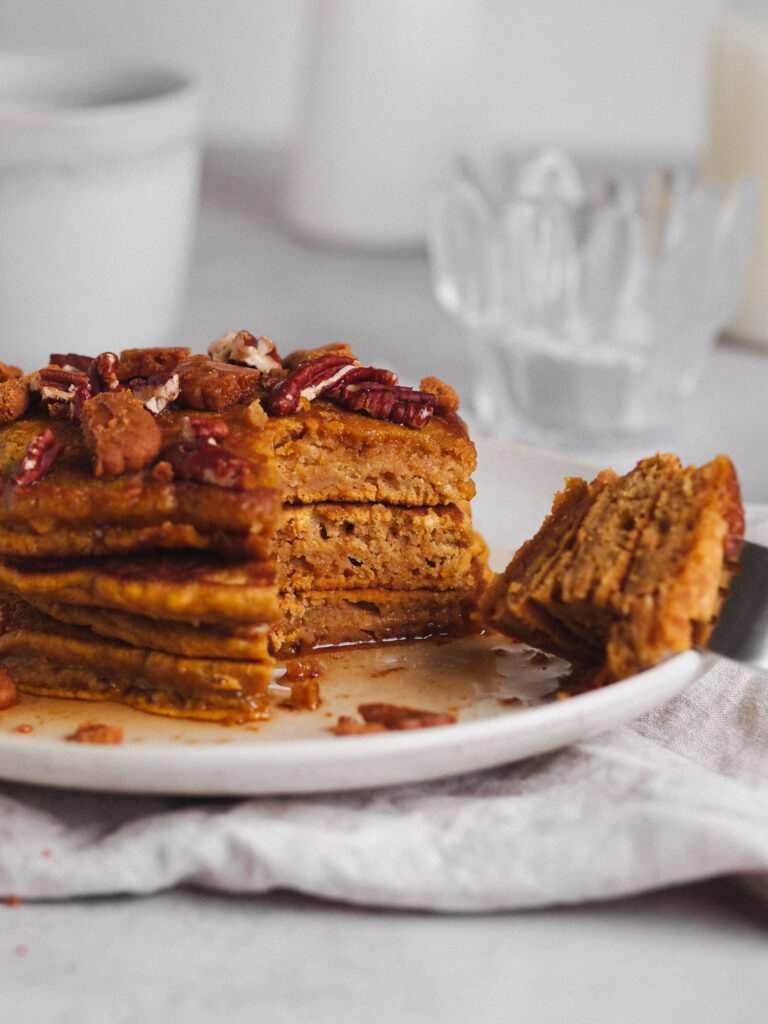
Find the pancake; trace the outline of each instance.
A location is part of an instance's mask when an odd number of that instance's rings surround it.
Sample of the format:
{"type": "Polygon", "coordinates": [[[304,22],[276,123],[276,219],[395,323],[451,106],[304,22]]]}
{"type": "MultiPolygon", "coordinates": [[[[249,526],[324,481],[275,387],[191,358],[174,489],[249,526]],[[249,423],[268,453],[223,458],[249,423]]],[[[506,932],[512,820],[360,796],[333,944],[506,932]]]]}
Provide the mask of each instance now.
{"type": "Polygon", "coordinates": [[[32,597],[26,602],[61,622],[87,627],[98,635],[144,648],[192,657],[266,660],[271,657],[267,625],[234,625],[229,628],[205,623],[189,623],[85,605],[68,604],[44,598],[32,597]]]}
{"type": "Polygon", "coordinates": [[[189,658],[148,650],[117,641],[98,638],[89,630],[63,624],[15,598],[0,603],[3,631],[0,637],[0,661],[22,691],[49,696],[96,700],[109,699],[163,715],[216,720],[264,719],[270,716],[267,689],[272,678],[273,661],[189,658]]]}
{"type": "MultiPolygon", "coordinates": [[[[187,480],[156,478],[154,467],[110,477],[95,475],[78,424],[66,419],[51,420],[45,412],[38,411],[0,429],[0,553],[32,557],[68,557],[145,551],[154,548],[189,547],[258,558],[267,556],[272,535],[282,514],[282,490],[277,486],[274,465],[263,455],[248,452],[245,411],[238,408],[227,415],[232,425],[232,444],[249,467],[244,491],[187,480]],[[61,455],[46,475],[29,486],[19,486],[12,480],[29,442],[47,428],[64,447],[61,455]]],[[[184,413],[173,411],[157,416],[165,446],[177,443],[184,413]]]]}
{"type": "Polygon", "coordinates": [[[232,627],[267,623],[279,615],[274,565],[269,562],[227,560],[195,552],[155,552],[126,559],[113,556],[97,559],[63,560],[0,559],[0,585],[23,598],[52,600],[65,604],[92,606],[192,624],[205,623],[232,627]]]}

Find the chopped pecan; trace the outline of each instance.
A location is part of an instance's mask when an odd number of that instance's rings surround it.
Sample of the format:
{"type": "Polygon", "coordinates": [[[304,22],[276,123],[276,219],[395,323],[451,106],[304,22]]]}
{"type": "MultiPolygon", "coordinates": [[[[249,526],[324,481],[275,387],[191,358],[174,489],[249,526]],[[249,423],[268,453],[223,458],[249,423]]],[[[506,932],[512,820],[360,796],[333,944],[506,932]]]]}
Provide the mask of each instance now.
{"type": "Polygon", "coordinates": [[[20,418],[28,410],[30,398],[29,378],[13,378],[0,383],[0,425],[8,424],[20,418]]]}
{"type": "Polygon", "coordinates": [[[170,371],[154,375],[145,380],[141,378],[135,378],[129,382],[128,387],[131,392],[142,404],[146,410],[155,415],[159,414],[172,402],[178,398],[180,391],[180,381],[178,373],[170,371]]]}
{"type": "Polygon", "coordinates": [[[30,442],[22,459],[18,469],[13,478],[14,483],[21,486],[29,484],[39,479],[48,472],[64,449],[64,443],[58,442],[50,428],[46,428],[30,442]]]}
{"type": "Polygon", "coordinates": [[[387,730],[402,730],[429,727],[456,723],[456,718],[453,714],[414,709],[385,703],[372,703],[358,706],[358,712],[367,724],[375,723],[383,725],[387,730]]]}
{"type": "Polygon", "coordinates": [[[180,377],[180,403],[187,408],[210,411],[220,411],[239,404],[246,404],[255,398],[260,388],[261,372],[250,368],[213,361],[205,356],[195,356],[176,367],[180,377]]]}
{"type": "Polygon", "coordinates": [[[71,372],[88,373],[93,357],[74,353],[60,354],[50,354],[49,363],[54,365],[60,368],[71,372]]]}
{"type": "Polygon", "coordinates": [[[210,344],[208,351],[210,359],[248,366],[266,373],[282,367],[282,363],[272,340],[266,336],[256,338],[248,331],[240,331],[225,335],[210,344]]]}
{"type": "Polygon", "coordinates": [[[292,352],[282,360],[283,367],[290,371],[305,363],[315,361],[328,355],[347,358],[356,361],[349,344],[337,342],[311,349],[299,349],[292,352]]]}
{"type": "Polygon", "coordinates": [[[6,671],[0,669],[0,711],[8,709],[16,703],[18,699],[18,694],[15,681],[11,675],[6,671]]]}
{"type": "Polygon", "coordinates": [[[123,743],[123,728],[90,721],[79,724],[74,733],[66,737],[68,741],[73,742],[111,745],[117,745],[123,743]]]}
{"type": "Polygon", "coordinates": [[[170,483],[174,478],[174,473],[173,468],[168,461],[160,460],[153,466],[150,474],[152,479],[160,483],[170,483]]]}
{"type": "Polygon", "coordinates": [[[438,398],[432,393],[419,391],[406,387],[363,382],[342,390],[333,396],[334,400],[343,407],[352,411],[366,412],[373,417],[412,427],[422,427],[430,420],[438,398]]]}
{"type": "Polygon", "coordinates": [[[355,364],[351,357],[327,355],[317,360],[300,365],[295,369],[270,392],[267,399],[267,410],[274,415],[285,415],[295,412],[303,398],[311,401],[340,380],[354,368],[355,364]]]}
{"type": "Polygon", "coordinates": [[[86,401],[82,408],[81,423],[85,446],[92,455],[95,476],[111,476],[140,469],[157,458],[162,442],[162,433],[154,418],[129,391],[112,392],[106,391],[86,401]]]}
{"type": "Polygon", "coordinates": [[[253,427],[259,429],[263,428],[268,420],[268,417],[260,401],[256,399],[249,404],[247,408],[246,415],[247,422],[253,427]]]}
{"type": "Polygon", "coordinates": [[[459,407],[459,398],[455,390],[449,385],[433,376],[421,379],[420,386],[420,390],[426,392],[435,394],[437,401],[434,411],[443,415],[456,413],[459,407]]]}
{"type": "Polygon", "coordinates": [[[115,391],[120,391],[120,382],[118,376],[118,365],[119,361],[117,355],[111,352],[103,352],[96,356],[91,362],[88,372],[88,376],[92,394],[96,395],[102,392],[115,391]]]}
{"type": "Polygon", "coordinates": [[[0,362],[0,383],[5,382],[12,379],[16,379],[22,377],[22,371],[20,368],[0,362]]]}
{"type": "Polygon", "coordinates": [[[336,736],[345,736],[375,733],[380,733],[385,731],[385,726],[380,723],[368,723],[362,722],[350,716],[339,716],[337,723],[331,730],[336,736]]]}
{"type": "Polygon", "coordinates": [[[193,442],[198,440],[202,440],[213,445],[227,438],[230,432],[228,424],[223,420],[197,416],[184,416],[180,424],[180,435],[183,441],[193,442]]]}
{"type": "Polygon", "coordinates": [[[176,369],[178,365],[190,358],[191,350],[187,347],[156,347],[121,350],[118,368],[118,377],[122,382],[137,378],[148,378],[164,372],[170,372],[176,369]]]}
{"type": "Polygon", "coordinates": [[[162,453],[162,459],[170,463],[176,475],[185,480],[192,480],[237,490],[244,490],[247,482],[247,462],[217,445],[210,445],[205,439],[192,442],[184,442],[167,447],[162,453]]]}

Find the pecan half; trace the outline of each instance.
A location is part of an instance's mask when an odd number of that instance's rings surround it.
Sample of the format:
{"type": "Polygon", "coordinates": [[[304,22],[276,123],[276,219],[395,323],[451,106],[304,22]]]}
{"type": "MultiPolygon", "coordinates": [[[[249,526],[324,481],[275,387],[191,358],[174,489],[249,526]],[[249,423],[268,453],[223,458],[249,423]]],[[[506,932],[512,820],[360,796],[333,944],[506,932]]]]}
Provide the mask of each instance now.
{"type": "Polygon", "coordinates": [[[343,389],[358,390],[352,386],[360,382],[371,383],[376,383],[389,386],[395,386],[398,382],[397,375],[392,371],[385,369],[361,366],[355,366],[337,383],[326,389],[326,396],[330,397],[343,389]]]}
{"type": "Polygon", "coordinates": [[[154,418],[129,391],[103,391],[84,403],[81,415],[81,425],[85,446],[93,457],[94,472],[97,477],[118,475],[126,471],[137,471],[158,457],[162,441],[162,433],[154,418]]]}
{"type": "Polygon", "coordinates": [[[279,357],[274,342],[267,336],[254,337],[249,331],[241,331],[227,334],[212,342],[208,349],[210,359],[248,366],[266,373],[282,367],[282,362],[279,357]]]}
{"type": "Polygon", "coordinates": [[[39,479],[48,472],[64,449],[64,443],[58,442],[50,428],[46,428],[31,441],[27,447],[25,454],[13,478],[14,483],[21,486],[29,484],[39,479]]]}
{"type": "Polygon", "coordinates": [[[74,353],[60,354],[50,354],[49,363],[71,372],[88,373],[93,357],[74,353]]]}
{"type": "Polygon", "coordinates": [[[294,370],[269,393],[267,400],[267,410],[274,415],[287,415],[296,411],[299,407],[302,397],[310,401],[342,379],[356,365],[351,357],[327,355],[319,359],[299,366],[294,370]]]}
{"type": "Polygon", "coordinates": [[[192,442],[200,440],[212,445],[216,444],[229,436],[230,428],[224,420],[195,416],[186,416],[181,419],[180,430],[180,435],[183,441],[192,442]]]}
{"type": "Polygon", "coordinates": [[[0,362],[0,383],[5,382],[12,379],[16,379],[22,377],[22,370],[18,367],[0,362]]]}
{"type": "Polygon", "coordinates": [[[120,390],[120,382],[118,376],[118,358],[116,354],[111,352],[102,352],[92,360],[88,371],[88,375],[92,394],[96,395],[103,392],[120,390]]]}
{"type": "Polygon", "coordinates": [[[374,418],[387,419],[395,423],[412,427],[423,427],[431,417],[438,399],[433,393],[418,391],[407,387],[361,382],[341,391],[333,396],[334,400],[343,407],[352,411],[366,412],[374,418]]]}
{"type": "Polygon", "coordinates": [[[367,724],[375,723],[383,725],[387,730],[400,730],[431,727],[456,723],[456,718],[453,714],[414,709],[385,703],[372,703],[359,706],[357,710],[367,724]]]}
{"type": "Polygon", "coordinates": [[[173,371],[181,363],[190,358],[191,350],[187,347],[152,347],[121,350],[118,368],[118,377],[122,382],[138,378],[148,378],[160,373],[173,371]]]}
{"type": "Polygon", "coordinates": [[[132,394],[141,402],[145,409],[154,415],[159,414],[172,402],[178,398],[180,391],[180,379],[178,374],[174,372],[163,372],[150,377],[148,379],[136,378],[129,382],[128,387],[132,394]]]}
{"type": "Polygon", "coordinates": [[[33,374],[30,381],[30,391],[39,392],[42,401],[71,402],[77,389],[81,387],[89,387],[89,377],[85,373],[60,369],[56,367],[46,367],[33,374]]]}
{"type": "Polygon", "coordinates": [[[237,490],[245,490],[247,478],[247,462],[217,445],[211,445],[205,439],[192,442],[184,442],[164,448],[161,458],[172,466],[175,475],[185,480],[191,480],[237,490]]]}
{"type": "Polygon", "coordinates": [[[194,356],[177,367],[181,386],[180,403],[187,408],[210,411],[220,411],[236,405],[248,403],[256,397],[260,389],[261,372],[250,368],[210,360],[207,356],[194,356]]]}

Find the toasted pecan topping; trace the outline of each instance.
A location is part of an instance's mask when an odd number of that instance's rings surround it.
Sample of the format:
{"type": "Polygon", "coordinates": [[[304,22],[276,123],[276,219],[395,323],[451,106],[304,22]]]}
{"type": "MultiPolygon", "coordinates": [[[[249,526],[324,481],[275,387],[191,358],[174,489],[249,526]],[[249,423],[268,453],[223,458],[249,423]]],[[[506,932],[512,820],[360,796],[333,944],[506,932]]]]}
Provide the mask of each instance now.
{"type": "Polygon", "coordinates": [[[190,357],[192,351],[187,347],[156,347],[152,348],[140,348],[123,350],[120,354],[118,369],[118,376],[121,381],[127,381],[137,378],[148,378],[160,373],[175,371],[176,367],[190,357]]]}
{"type": "Polygon", "coordinates": [[[30,377],[30,391],[39,392],[41,399],[45,402],[71,402],[77,389],[81,387],[89,388],[89,375],[78,371],[65,370],[54,366],[49,366],[38,371],[30,377]]]}
{"type": "Polygon", "coordinates": [[[268,417],[259,399],[253,401],[248,405],[246,415],[247,422],[253,427],[261,429],[268,422],[268,417]]]}
{"type": "Polygon", "coordinates": [[[213,361],[204,356],[194,356],[177,367],[180,379],[180,402],[184,407],[201,410],[219,411],[252,401],[256,396],[260,385],[261,373],[251,368],[213,361]]]}
{"type": "Polygon", "coordinates": [[[202,440],[210,444],[216,444],[229,436],[230,428],[224,420],[190,415],[182,418],[180,425],[180,436],[183,441],[193,442],[198,440],[202,440]]]}
{"type": "Polygon", "coordinates": [[[6,671],[0,669],[0,711],[5,710],[17,703],[18,695],[16,684],[12,676],[6,671]]]}
{"type": "Polygon", "coordinates": [[[52,353],[49,358],[49,363],[63,369],[71,372],[88,373],[93,357],[74,353],[60,354],[52,353]]]}
{"type": "Polygon", "coordinates": [[[207,439],[199,439],[192,442],[184,442],[165,448],[162,453],[162,459],[171,465],[176,476],[186,480],[191,480],[237,490],[244,490],[247,482],[247,462],[216,444],[210,444],[207,439]]]}
{"type": "Polygon", "coordinates": [[[340,736],[360,735],[374,733],[380,733],[385,731],[384,725],[380,723],[369,723],[361,722],[357,719],[351,716],[339,716],[336,724],[331,730],[335,735],[340,736]]]}
{"type": "Polygon", "coordinates": [[[50,428],[46,428],[30,442],[22,459],[20,465],[13,478],[14,483],[21,486],[29,484],[39,479],[48,472],[64,449],[64,443],[58,442],[50,428]]]}
{"type": "Polygon", "coordinates": [[[24,377],[20,378],[12,378],[6,381],[0,382],[0,425],[11,423],[23,416],[29,407],[30,397],[30,390],[29,386],[30,378],[24,377]]]}
{"type": "Polygon", "coordinates": [[[332,397],[341,406],[352,411],[365,412],[377,419],[387,419],[395,423],[417,428],[425,425],[431,417],[438,398],[433,394],[401,386],[394,386],[363,381],[342,389],[332,397]]]}
{"type": "Polygon", "coordinates": [[[129,382],[128,386],[132,394],[141,402],[145,409],[154,415],[159,414],[172,402],[178,398],[180,391],[180,379],[177,373],[172,371],[159,373],[146,379],[140,378],[135,378],[129,382]]]}
{"type": "Polygon", "coordinates": [[[213,360],[243,365],[256,369],[266,373],[282,367],[282,363],[276,349],[274,342],[267,336],[257,338],[247,331],[240,331],[227,334],[212,342],[208,349],[208,353],[213,360]]]}
{"type": "Polygon", "coordinates": [[[102,352],[92,360],[88,372],[88,377],[92,396],[107,391],[117,391],[121,389],[118,374],[118,356],[111,352],[102,352]]]}
{"type": "Polygon", "coordinates": [[[437,399],[437,403],[435,407],[436,412],[444,415],[447,414],[456,413],[459,407],[459,398],[455,390],[449,385],[434,376],[430,376],[421,380],[420,385],[420,390],[426,392],[434,394],[437,399]]]}
{"type": "Polygon", "coordinates": [[[384,703],[372,703],[359,706],[358,712],[367,724],[375,723],[383,725],[388,730],[401,730],[430,727],[457,723],[454,714],[421,710],[384,703]]]}
{"type": "Polygon", "coordinates": [[[82,409],[81,423],[85,445],[93,457],[95,476],[109,476],[118,475],[126,471],[135,471],[154,461],[158,456],[162,441],[162,433],[154,418],[129,391],[112,392],[106,391],[85,402],[82,409]]]}
{"type": "Polygon", "coordinates": [[[0,383],[13,379],[16,379],[22,376],[22,370],[18,367],[0,362],[0,383]]]}
{"type": "Polygon", "coordinates": [[[350,357],[342,356],[326,355],[319,359],[304,363],[297,367],[268,394],[267,401],[267,410],[274,415],[285,415],[295,412],[299,407],[302,398],[312,400],[337,383],[354,368],[355,364],[350,357]]]}
{"type": "Polygon", "coordinates": [[[354,391],[353,385],[361,383],[376,383],[389,386],[395,386],[398,382],[397,376],[393,371],[367,366],[354,366],[338,381],[326,390],[326,397],[331,397],[344,391],[348,388],[354,391]]]}
{"type": "Polygon", "coordinates": [[[282,363],[284,368],[290,371],[307,362],[315,361],[328,355],[347,358],[354,362],[355,359],[349,344],[338,342],[312,349],[299,349],[292,352],[283,359],[282,363]]]}
{"type": "Polygon", "coordinates": [[[108,725],[90,721],[79,724],[74,733],[66,737],[67,741],[73,742],[109,745],[117,745],[123,743],[123,731],[121,727],[108,725]]]}

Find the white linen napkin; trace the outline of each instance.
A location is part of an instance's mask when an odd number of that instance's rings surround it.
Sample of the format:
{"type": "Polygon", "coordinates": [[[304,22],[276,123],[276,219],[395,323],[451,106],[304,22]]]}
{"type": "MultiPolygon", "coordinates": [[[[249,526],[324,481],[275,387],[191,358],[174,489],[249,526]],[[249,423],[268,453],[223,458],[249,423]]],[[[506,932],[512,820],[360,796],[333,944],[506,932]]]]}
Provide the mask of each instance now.
{"type": "MultiPolygon", "coordinates": [[[[182,884],[250,894],[281,888],[344,901],[392,907],[468,911],[527,908],[610,898],[714,876],[768,872],[768,675],[722,660],[675,699],[630,723],[563,750],[490,771],[432,783],[345,794],[218,801],[132,797],[68,792],[10,784],[0,785],[0,894],[30,899],[149,892],[182,884]]],[[[752,519],[751,537],[768,537],[768,511],[752,519]]]]}

